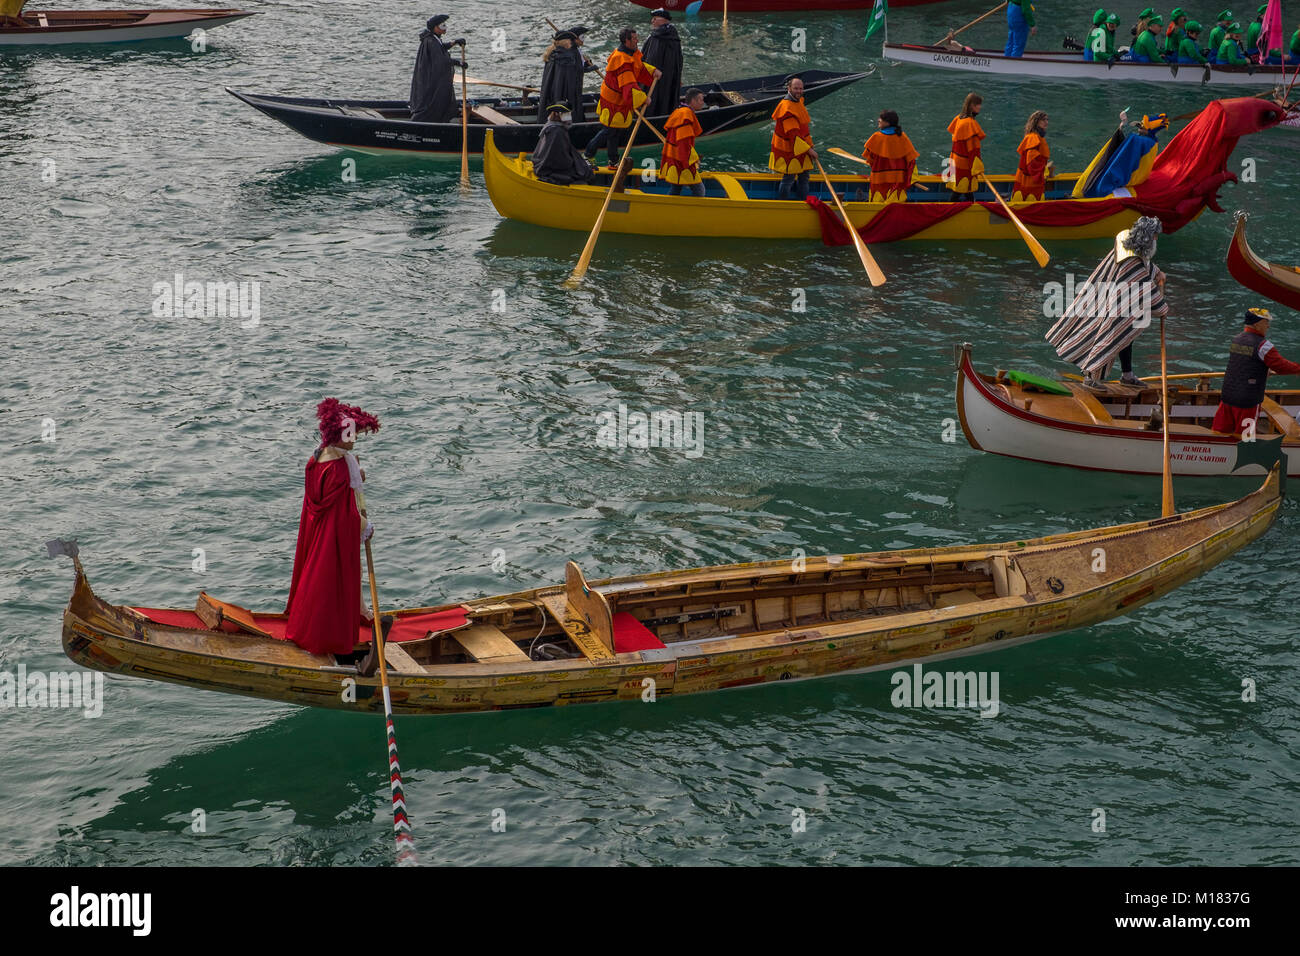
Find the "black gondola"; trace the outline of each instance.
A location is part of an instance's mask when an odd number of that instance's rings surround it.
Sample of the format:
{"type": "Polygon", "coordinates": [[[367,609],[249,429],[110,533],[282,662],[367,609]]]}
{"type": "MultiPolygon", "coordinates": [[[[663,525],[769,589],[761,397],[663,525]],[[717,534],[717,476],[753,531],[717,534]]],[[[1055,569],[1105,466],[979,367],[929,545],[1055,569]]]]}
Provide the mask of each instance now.
{"type": "MultiPolygon", "coordinates": [[[[406,101],[299,98],[246,93],[227,88],[227,92],[308,138],[329,145],[368,153],[460,157],[462,128],[460,119],[445,123],[412,122],[406,101]]],[[[785,94],[783,74],[696,85],[705,93],[706,108],[697,115],[706,136],[769,121],[777,101],[785,94]]],[[[496,145],[504,152],[531,152],[536,145],[542,124],[538,123],[536,96],[518,99],[476,97],[469,100],[471,114],[468,129],[470,154],[482,154],[486,129],[493,128],[496,145]]],[[[805,102],[812,102],[869,75],[871,71],[852,73],[811,70],[800,72],[805,84],[805,102]]],[[[583,149],[601,127],[595,119],[596,94],[584,94],[584,121],[572,125],[572,140],[583,149]]],[[[635,146],[659,143],[652,130],[640,131],[635,146]]],[[[646,118],[660,128],[667,116],[646,118]]]]}

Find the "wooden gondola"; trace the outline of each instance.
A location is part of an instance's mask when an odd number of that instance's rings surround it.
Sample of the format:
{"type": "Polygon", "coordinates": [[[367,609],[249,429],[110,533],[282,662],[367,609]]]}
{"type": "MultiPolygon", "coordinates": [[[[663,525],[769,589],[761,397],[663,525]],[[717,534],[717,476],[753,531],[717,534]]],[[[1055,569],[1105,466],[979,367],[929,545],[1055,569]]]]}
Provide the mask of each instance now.
{"type": "MultiPolygon", "coordinates": [[[[412,122],[407,101],[284,97],[238,91],[227,88],[227,92],[306,137],[320,143],[370,154],[400,154],[459,159],[461,154],[462,126],[459,116],[453,122],[437,123],[412,122]]],[[[706,108],[697,114],[706,137],[768,121],[784,92],[784,75],[771,75],[730,81],[696,84],[705,94],[706,108]]],[[[538,119],[537,97],[522,98],[478,97],[469,100],[471,113],[468,125],[469,154],[482,154],[486,132],[495,131],[499,148],[530,153],[535,148],[543,125],[538,119]]],[[[869,75],[872,71],[853,73],[811,70],[803,72],[807,102],[816,101],[869,75]]],[[[583,149],[602,128],[596,118],[596,93],[584,93],[584,118],[576,118],[569,131],[575,146],[583,149]]],[[[635,145],[659,144],[659,140],[650,129],[640,131],[635,145]]],[[[646,118],[661,128],[667,116],[646,118]]]]}
{"type": "Polygon", "coordinates": [[[0,22],[0,48],[58,45],[136,42],[189,36],[197,29],[208,30],[255,14],[237,9],[151,9],[147,10],[93,10],[24,12],[20,18],[26,26],[20,27],[0,22]]]}
{"type": "Polygon", "coordinates": [[[901,43],[885,43],[881,54],[889,60],[921,66],[1019,78],[1036,82],[1044,80],[1082,81],[1097,84],[1130,81],[1198,86],[1257,86],[1270,80],[1285,81],[1289,68],[1283,65],[1243,66],[1121,62],[1106,63],[1085,61],[1081,52],[1026,51],[1022,58],[1005,57],[999,50],[965,48],[956,51],[942,46],[901,43]]]}
{"type": "MultiPolygon", "coordinates": [[[[656,698],[787,680],[885,669],[1014,646],[1118,617],[1187,583],[1267,531],[1283,498],[1284,477],[1274,468],[1258,489],[1240,500],[1160,519],[995,544],[806,558],[799,566],[784,560],[655,573],[587,582],[571,561],[562,585],[443,606],[398,611],[386,645],[393,710],[403,714],[448,714],[645,698],[651,688],[656,698]],[[1104,570],[1096,571],[1096,548],[1108,554],[1104,570]]],[[[332,657],[314,655],[282,639],[283,615],[217,615],[113,605],[94,594],[76,557],[76,582],[63,619],[63,647],[72,661],[101,671],[298,704],[370,712],[382,707],[379,676],[364,677],[332,657]]]]}
{"type": "Polygon", "coordinates": [[[1300,310],[1300,268],[1271,264],[1254,253],[1246,240],[1246,215],[1238,212],[1235,230],[1227,253],[1226,262],[1229,273],[1242,285],[1274,301],[1293,309],[1300,310]]]}
{"type": "MultiPolygon", "coordinates": [[[[1004,370],[991,374],[977,372],[971,361],[971,346],[963,344],[958,362],[956,392],[958,419],[972,448],[1014,458],[1083,469],[1152,475],[1161,474],[1163,466],[1159,377],[1134,387],[1108,383],[1109,394],[1099,396],[1071,380],[1055,383],[1055,391],[1047,391],[1004,370]]],[[[1219,390],[1210,386],[1222,373],[1214,372],[1174,376],[1171,385],[1169,453],[1172,474],[1182,476],[1258,476],[1271,466],[1280,442],[1290,476],[1300,476],[1300,390],[1268,389],[1256,430],[1256,441],[1243,441],[1240,436],[1216,432],[1209,428],[1219,403],[1219,390]]]]}

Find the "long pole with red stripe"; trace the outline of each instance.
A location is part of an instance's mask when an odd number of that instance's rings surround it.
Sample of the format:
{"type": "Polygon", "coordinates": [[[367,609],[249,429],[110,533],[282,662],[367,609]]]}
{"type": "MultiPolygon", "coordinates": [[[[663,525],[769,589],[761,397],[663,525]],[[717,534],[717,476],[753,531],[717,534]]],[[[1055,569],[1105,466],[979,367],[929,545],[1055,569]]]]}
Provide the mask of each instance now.
{"type": "Polygon", "coordinates": [[[368,538],[365,543],[365,549],[369,579],[374,631],[385,711],[389,769],[394,823],[394,832],[398,866],[417,864],[415,847],[405,801],[400,769],[389,685],[384,654],[384,647],[371,543],[368,538]]]}

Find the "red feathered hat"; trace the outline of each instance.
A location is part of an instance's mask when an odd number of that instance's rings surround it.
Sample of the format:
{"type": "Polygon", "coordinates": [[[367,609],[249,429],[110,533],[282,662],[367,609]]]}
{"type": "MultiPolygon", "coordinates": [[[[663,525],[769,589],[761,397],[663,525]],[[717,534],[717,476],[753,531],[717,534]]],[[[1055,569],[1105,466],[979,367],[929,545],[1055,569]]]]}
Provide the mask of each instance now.
{"type": "Polygon", "coordinates": [[[358,407],[345,404],[334,398],[326,398],[317,407],[317,414],[321,438],[324,445],[333,445],[341,440],[346,425],[350,419],[357,433],[379,430],[380,424],[377,418],[358,407]]]}

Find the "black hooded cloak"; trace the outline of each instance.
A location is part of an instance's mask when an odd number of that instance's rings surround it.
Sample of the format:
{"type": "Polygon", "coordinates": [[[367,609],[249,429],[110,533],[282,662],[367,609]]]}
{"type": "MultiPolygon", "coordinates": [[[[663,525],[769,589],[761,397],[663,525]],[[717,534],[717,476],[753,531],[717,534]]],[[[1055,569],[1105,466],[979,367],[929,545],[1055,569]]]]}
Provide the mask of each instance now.
{"type": "Polygon", "coordinates": [[[683,58],[680,37],[671,21],[652,30],[642,45],[643,62],[660,70],[663,74],[656,85],[652,96],[644,111],[646,116],[663,116],[671,113],[679,104],[683,65],[683,58]]]}
{"type": "Polygon", "coordinates": [[[582,56],[576,44],[567,49],[557,45],[546,55],[538,109],[538,120],[545,120],[549,106],[560,103],[566,103],[578,122],[583,119],[582,98],[582,85],[584,64],[582,56]]]}
{"type": "Polygon", "coordinates": [[[532,153],[534,172],[538,179],[553,184],[566,185],[578,182],[590,182],[593,177],[593,169],[578,149],[572,145],[568,128],[564,123],[552,120],[547,122],[541,131],[537,145],[532,153]]]}
{"type": "Polygon", "coordinates": [[[454,69],[453,62],[447,51],[453,45],[442,41],[426,28],[420,35],[420,43],[411,84],[410,98],[411,120],[421,122],[447,122],[457,115],[459,111],[454,86],[454,69]]]}

